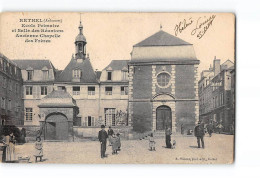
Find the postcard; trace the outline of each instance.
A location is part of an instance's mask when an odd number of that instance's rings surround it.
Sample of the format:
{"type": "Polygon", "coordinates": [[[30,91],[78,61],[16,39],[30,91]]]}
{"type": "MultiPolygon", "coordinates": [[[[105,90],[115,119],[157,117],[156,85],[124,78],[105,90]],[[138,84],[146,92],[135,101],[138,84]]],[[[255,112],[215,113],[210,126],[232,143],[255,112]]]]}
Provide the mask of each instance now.
{"type": "Polygon", "coordinates": [[[235,15],[231,13],[163,13],[61,12],[2,12],[0,16],[0,159],[1,163],[76,164],[232,164],[234,160],[235,110],[235,15]]]}

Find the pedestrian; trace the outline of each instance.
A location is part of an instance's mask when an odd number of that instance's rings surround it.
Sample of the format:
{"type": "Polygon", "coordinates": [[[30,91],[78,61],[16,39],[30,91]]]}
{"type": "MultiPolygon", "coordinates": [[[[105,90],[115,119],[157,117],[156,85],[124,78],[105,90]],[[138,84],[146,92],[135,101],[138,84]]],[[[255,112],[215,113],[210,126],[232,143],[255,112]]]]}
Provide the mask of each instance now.
{"type": "Polygon", "coordinates": [[[203,123],[202,125],[200,121],[199,121],[195,128],[194,132],[195,131],[194,135],[195,133],[195,137],[197,137],[198,148],[200,148],[200,140],[202,144],[202,148],[203,148],[205,147],[204,142],[204,135],[205,135],[203,123]]]}
{"type": "Polygon", "coordinates": [[[21,143],[26,143],[25,136],[26,138],[26,130],[27,129],[23,128],[21,130],[21,143]]]}
{"type": "Polygon", "coordinates": [[[7,162],[11,162],[15,161],[15,144],[16,142],[15,137],[13,133],[14,132],[10,132],[10,134],[5,136],[4,142],[6,146],[6,157],[5,161],[7,162]]]}
{"type": "Polygon", "coordinates": [[[106,156],[105,154],[106,150],[106,144],[108,136],[107,132],[105,130],[105,126],[103,125],[101,125],[101,129],[98,134],[98,138],[100,142],[101,146],[101,158],[107,157],[106,156]]]}
{"type": "Polygon", "coordinates": [[[149,137],[149,145],[150,151],[155,151],[155,141],[153,135],[153,133],[151,133],[149,137]]]}
{"type": "Polygon", "coordinates": [[[184,133],[184,127],[182,123],[181,125],[181,132],[182,136],[184,133]]]}
{"type": "Polygon", "coordinates": [[[171,133],[171,129],[169,126],[168,128],[166,127],[165,135],[166,137],[166,148],[172,148],[171,141],[171,137],[172,131],[171,133]]]}
{"type": "Polygon", "coordinates": [[[117,140],[116,138],[117,150],[118,151],[122,150],[121,149],[121,142],[120,135],[118,132],[116,135],[117,140]]]}
{"type": "Polygon", "coordinates": [[[118,145],[117,142],[117,138],[115,134],[113,133],[111,137],[112,152],[112,155],[117,154],[118,145]]]}
{"type": "Polygon", "coordinates": [[[35,153],[36,156],[40,156],[43,155],[43,145],[42,141],[40,137],[37,137],[36,139],[35,146],[35,150],[36,148],[35,153]]]}
{"type": "Polygon", "coordinates": [[[213,127],[212,123],[209,123],[207,126],[207,131],[209,135],[209,137],[211,137],[213,132],[213,127]]]}
{"type": "Polygon", "coordinates": [[[111,126],[109,126],[108,132],[109,146],[111,146],[111,140],[112,136],[114,133],[113,128],[112,130],[111,126]]]}

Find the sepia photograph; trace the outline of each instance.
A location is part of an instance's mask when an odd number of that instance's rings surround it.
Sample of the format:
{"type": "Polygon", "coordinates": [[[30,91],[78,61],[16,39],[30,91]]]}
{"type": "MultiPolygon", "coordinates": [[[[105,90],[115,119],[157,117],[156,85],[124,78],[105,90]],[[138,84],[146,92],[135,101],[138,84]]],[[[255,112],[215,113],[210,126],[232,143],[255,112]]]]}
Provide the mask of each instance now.
{"type": "Polygon", "coordinates": [[[236,70],[235,47],[236,17],[234,13],[202,13],[102,12],[1,12],[0,17],[0,163],[63,164],[233,164],[235,156],[235,142],[236,70]]]}

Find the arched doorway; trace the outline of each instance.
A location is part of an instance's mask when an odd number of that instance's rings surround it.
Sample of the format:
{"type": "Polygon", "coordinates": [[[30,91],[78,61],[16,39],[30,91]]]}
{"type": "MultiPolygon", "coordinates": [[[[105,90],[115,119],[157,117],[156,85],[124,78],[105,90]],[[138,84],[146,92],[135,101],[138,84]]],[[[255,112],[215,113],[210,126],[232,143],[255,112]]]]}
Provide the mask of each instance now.
{"type": "Polygon", "coordinates": [[[69,127],[67,118],[64,114],[60,113],[51,113],[46,117],[45,124],[45,139],[48,140],[68,140],[69,127]]]}
{"type": "Polygon", "coordinates": [[[161,106],[159,106],[156,110],[156,130],[165,130],[167,126],[168,127],[172,128],[172,119],[171,108],[167,106],[163,105],[161,106]]]}

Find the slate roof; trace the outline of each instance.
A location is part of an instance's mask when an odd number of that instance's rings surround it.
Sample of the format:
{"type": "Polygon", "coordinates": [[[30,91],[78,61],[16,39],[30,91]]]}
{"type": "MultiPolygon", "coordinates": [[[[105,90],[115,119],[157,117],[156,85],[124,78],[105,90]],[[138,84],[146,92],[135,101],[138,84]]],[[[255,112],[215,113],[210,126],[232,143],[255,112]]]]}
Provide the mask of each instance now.
{"type": "Polygon", "coordinates": [[[53,90],[53,91],[44,97],[45,98],[72,98],[72,97],[68,92],[64,91],[53,90]]]}
{"type": "Polygon", "coordinates": [[[96,71],[96,76],[99,81],[102,71],[96,71]]]}
{"type": "Polygon", "coordinates": [[[128,66],[128,62],[131,60],[112,60],[110,64],[105,68],[103,69],[106,70],[109,68],[112,68],[112,70],[123,70],[121,69],[126,68],[127,70],[128,66]]]}
{"type": "Polygon", "coordinates": [[[35,70],[41,70],[45,67],[47,67],[49,69],[54,69],[54,67],[50,61],[51,60],[42,60],[38,59],[36,60],[21,59],[17,60],[11,60],[16,64],[23,70],[25,70],[29,68],[30,67],[35,70]]]}
{"type": "Polygon", "coordinates": [[[193,45],[181,39],[166,32],[162,30],[160,30],[160,31],[151,36],[140,42],[133,46],[136,47],[153,46],[174,46],[189,45],[193,45]]]}
{"type": "Polygon", "coordinates": [[[78,34],[75,39],[75,41],[81,41],[86,42],[86,37],[82,34],[78,34]]]}
{"type": "Polygon", "coordinates": [[[83,60],[81,61],[83,62],[78,62],[78,60],[72,59],[68,65],[66,67],[60,74],[57,78],[56,81],[59,82],[72,82],[73,80],[73,78],[72,73],[74,69],[80,69],[82,73],[81,75],[80,82],[81,83],[95,83],[99,82],[97,80],[96,74],[94,71],[89,59],[87,58],[83,60]]]}
{"type": "Polygon", "coordinates": [[[40,105],[39,103],[38,107],[77,107],[76,101],[72,97],[68,92],[64,91],[53,90],[53,91],[42,99],[40,105]]]}
{"type": "Polygon", "coordinates": [[[15,66],[19,67],[20,68],[17,64],[12,61],[14,60],[11,60],[4,55],[0,52],[0,57],[3,58],[10,63],[15,66]]]}

